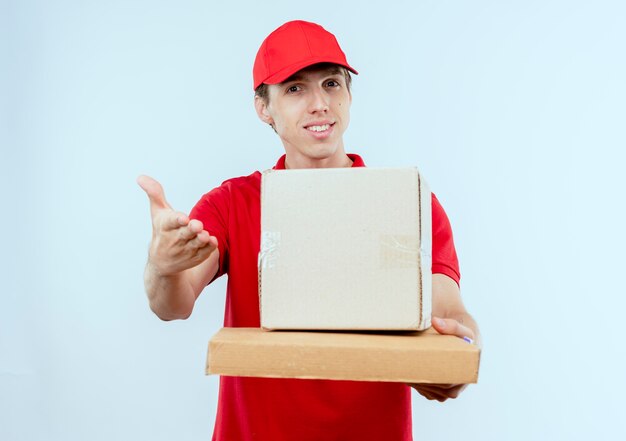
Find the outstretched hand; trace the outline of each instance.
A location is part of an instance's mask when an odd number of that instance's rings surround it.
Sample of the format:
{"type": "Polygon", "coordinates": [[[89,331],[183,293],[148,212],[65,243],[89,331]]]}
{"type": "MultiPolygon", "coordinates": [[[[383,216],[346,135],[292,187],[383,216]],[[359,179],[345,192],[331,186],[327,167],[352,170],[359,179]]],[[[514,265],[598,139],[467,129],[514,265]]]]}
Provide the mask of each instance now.
{"type": "Polygon", "coordinates": [[[212,236],[203,228],[203,224],[198,220],[190,220],[186,214],[175,211],[166,200],[163,189],[160,183],[151,177],[142,175],[138,177],[137,182],[146,193],[149,199],[153,230],[149,253],[149,261],[158,273],[165,276],[175,274],[199,264],[208,258],[211,253],[218,247],[217,237],[212,236]]]}
{"type": "MultiPolygon", "coordinates": [[[[462,391],[467,387],[467,384],[423,384],[408,384],[423,396],[430,400],[435,400],[443,402],[451,398],[457,398],[462,391]]],[[[432,326],[438,333],[448,335],[453,335],[463,339],[469,343],[473,343],[475,339],[474,331],[453,318],[444,318],[432,317],[432,326]]]]}

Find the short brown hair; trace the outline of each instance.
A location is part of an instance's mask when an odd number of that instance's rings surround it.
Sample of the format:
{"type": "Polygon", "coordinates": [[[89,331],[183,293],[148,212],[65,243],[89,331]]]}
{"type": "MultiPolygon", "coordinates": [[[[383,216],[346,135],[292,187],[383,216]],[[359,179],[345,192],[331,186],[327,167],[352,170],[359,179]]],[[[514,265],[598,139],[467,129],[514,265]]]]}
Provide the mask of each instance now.
{"type": "MultiPolygon", "coordinates": [[[[337,73],[341,73],[344,77],[348,91],[350,91],[352,79],[350,72],[343,66],[331,63],[318,63],[301,70],[317,69],[321,69],[333,67],[337,68],[337,73]]],[[[262,99],[266,104],[269,104],[269,93],[268,84],[263,83],[255,89],[255,95],[262,99]]],[[[289,78],[283,81],[284,82],[289,81],[289,78]]]]}

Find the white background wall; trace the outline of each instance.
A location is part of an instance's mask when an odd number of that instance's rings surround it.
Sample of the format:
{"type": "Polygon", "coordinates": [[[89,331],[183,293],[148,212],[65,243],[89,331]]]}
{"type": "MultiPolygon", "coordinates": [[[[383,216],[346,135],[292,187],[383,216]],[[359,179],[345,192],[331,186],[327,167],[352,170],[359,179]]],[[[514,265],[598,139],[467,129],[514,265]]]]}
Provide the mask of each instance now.
{"type": "Polygon", "coordinates": [[[533,439],[603,439],[624,437],[622,395],[626,392],[624,358],[624,180],[626,96],[626,5],[619,1],[389,1],[365,7],[361,2],[62,1],[0,0],[0,181],[2,246],[0,268],[0,440],[209,440],[216,409],[218,378],[203,376],[207,340],[222,325],[225,278],[205,289],[189,321],[162,323],[148,309],[141,278],[150,236],[149,203],[134,178],[144,172],[162,181],[171,204],[187,212],[202,194],[230,177],[271,167],[283,150],[276,135],[256,118],[252,105],[251,70],[256,50],[266,35],[287,20],[314,20],[336,34],[359,76],[354,79],[352,121],[346,136],[347,150],[361,154],[370,166],[419,166],[444,205],[453,224],[462,272],[462,295],[485,335],[479,385],[469,387],[460,399],[442,404],[414,396],[414,428],[426,439],[518,440],[533,439]]]}

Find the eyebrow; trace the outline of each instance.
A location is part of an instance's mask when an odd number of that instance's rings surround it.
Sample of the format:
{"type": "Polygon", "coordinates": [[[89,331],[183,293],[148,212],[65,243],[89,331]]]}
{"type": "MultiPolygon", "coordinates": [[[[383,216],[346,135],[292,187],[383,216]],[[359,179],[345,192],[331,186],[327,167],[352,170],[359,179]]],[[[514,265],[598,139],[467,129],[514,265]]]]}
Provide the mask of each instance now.
{"type": "MultiPolygon", "coordinates": [[[[304,78],[302,74],[298,73],[295,74],[289,77],[280,84],[284,84],[295,81],[300,81],[304,78]]],[[[326,69],[326,74],[329,75],[336,75],[341,74],[341,71],[339,67],[333,67],[326,69]]]]}

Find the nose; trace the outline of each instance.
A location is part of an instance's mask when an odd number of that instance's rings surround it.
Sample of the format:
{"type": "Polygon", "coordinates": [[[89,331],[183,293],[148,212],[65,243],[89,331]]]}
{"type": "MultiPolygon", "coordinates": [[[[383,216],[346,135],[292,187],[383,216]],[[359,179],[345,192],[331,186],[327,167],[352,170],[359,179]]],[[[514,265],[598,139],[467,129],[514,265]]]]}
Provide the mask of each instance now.
{"type": "Polygon", "coordinates": [[[312,90],[310,98],[309,109],[309,113],[323,112],[327,112],[329,109],[329,99],[328,95],[325,90],[321,87],[317,87],[310,89],[312,90]]]}

